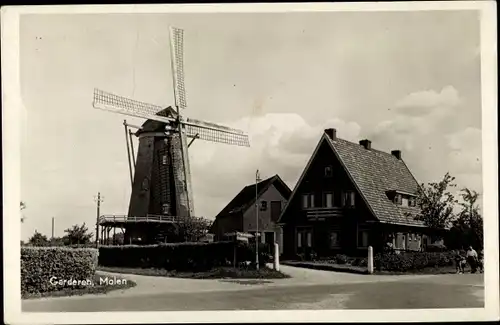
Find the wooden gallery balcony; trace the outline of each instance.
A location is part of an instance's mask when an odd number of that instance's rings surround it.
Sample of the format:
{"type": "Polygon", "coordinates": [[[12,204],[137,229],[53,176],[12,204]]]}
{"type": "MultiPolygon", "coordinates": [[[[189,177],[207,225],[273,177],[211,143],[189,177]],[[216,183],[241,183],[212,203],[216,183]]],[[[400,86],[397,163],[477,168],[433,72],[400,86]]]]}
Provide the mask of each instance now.
{"type": "Polygon", "coordinates": [[[344,208],[340,207],[322,207],[318,208],[309,208],[304,210],[306,214],[307,219],[312,220],[322,221],[327,219],[328,218],[336,218],[343,217],[344,215],[344,208]]]}

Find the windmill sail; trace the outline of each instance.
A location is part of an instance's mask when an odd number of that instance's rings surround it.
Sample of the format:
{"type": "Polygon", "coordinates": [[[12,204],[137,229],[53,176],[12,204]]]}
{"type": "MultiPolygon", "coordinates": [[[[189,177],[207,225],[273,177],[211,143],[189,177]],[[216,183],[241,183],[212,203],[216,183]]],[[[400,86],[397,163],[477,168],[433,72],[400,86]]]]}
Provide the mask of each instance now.
{"type": "Polygon", "coordinates": [[[94,89],[94,93],[93,104],[94,108],[105,110],[126,115],[153,120],[165,123],[170,123],[177,120],[175,118],[167,117],[167,114],[161,111],[165,111],[163,107],[135,100],[120,96],[98,89],[94,89]]]}
{"type": "Polygon", "coordinates": [[[183,109],[187,107],[184,79],[184,65],[183,58],[184,54],[183,45],[183,30],[175,27],[170,27],[170,35],[171,57],[172,71],[174,87],[175,103],[178,109],[183,109]]]}

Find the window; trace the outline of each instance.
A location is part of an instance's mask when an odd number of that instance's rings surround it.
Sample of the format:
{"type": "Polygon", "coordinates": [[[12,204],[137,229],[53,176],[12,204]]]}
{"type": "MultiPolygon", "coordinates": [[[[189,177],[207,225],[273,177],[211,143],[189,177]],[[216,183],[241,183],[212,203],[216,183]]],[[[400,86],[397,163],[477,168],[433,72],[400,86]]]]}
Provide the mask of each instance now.
{"type": "Polygon", "coordinates": [[[323,207],[325,207],[329,208],[333,207],[334,203],[334,198],[333,193],[324,193],[323,202],[323,207]]]}
{"type": "Polygon", "coordinates": [[[314,208],[314,195],[312,194],[304,194],[302,197],[302,207],[305,208],[314,208]]]}
{"type": "Polygon", "coordinates": [[[407,197],[402,197],[401,204],[402,206],[407,207],[409,206],[409,201],[407,197]]]}
{"type": "Polygon", "coordinates": [[[336,248],[340,246],[339,233],[338,231],[331,231],[330,234],[330,248],[336,248]]]}
{"type": "Polygon", "coordinates": [[[270,205],[271,215],[271,219],[272,221],[276,221],[278,220],[281,213],[282,205],[281,206],[281,201],[271,201],[270,205]]]}
{"type": "Polygon", "coordinates": [[[411,207],[415,207],[416,205],[416,199],[413,197],[409,197],[408,202],[409,206],[411,207]]]}
{"type": "Polygon", "coordinates": [[[267,201],[261,201],[260,204],[261,202],[260,207],[260,211],[266,211],[267,209],[267,201]]]}
{"type": "Polygon", "coordinates": [[[332,177],[333,175],[333,171],[332,166],[326,166],[324,170],[324,176],[327,177],[332,177]]]}
{"type": "Polygon", "coordinates": [[[312,234],[311,232],[307,232],[307,247],[312,247],[312,234]]]}
{"type": "Polygon", "coordinates": [[[167,155],[163,155],[162,158],[162,163],[163,165],[167,165],[167,155]]]}
{"type": "Polygon", "coordinates": [[[368,231],[364,230],[362,230],[358,232],[358,247],[368,247],[368,243],[369,235],[368,231]]]}
{"type": "Polygon", "coordinates": [[[169,205],[168,203],[164,203],[162,207],[163,213],[164,214],[169,214],[169,205]]]}
{"type": "Polygon", "coordinates": [[[300,247],[298,248],[302,247],[302,234],[303,233],[299,232],[297,234],[297,247],[300,247]]]}
{"type": "Polygon", "coordinates": [[[413,235],[413,234],[408,234],[408,239],[411,243],[413,235]]]}
{"type": "Polygon", "coordinates": [[[396,194],[394,198],[394,203],[397,204],[401,204],[402,200],[402,198],[401,194],[396,194]]]}
{"type": "Polygon", "coordinates": [[[343,197],[343,206],[348,207],[354,207],[355,205],[355,192],[353,191],[345,191],[343,197]]]}

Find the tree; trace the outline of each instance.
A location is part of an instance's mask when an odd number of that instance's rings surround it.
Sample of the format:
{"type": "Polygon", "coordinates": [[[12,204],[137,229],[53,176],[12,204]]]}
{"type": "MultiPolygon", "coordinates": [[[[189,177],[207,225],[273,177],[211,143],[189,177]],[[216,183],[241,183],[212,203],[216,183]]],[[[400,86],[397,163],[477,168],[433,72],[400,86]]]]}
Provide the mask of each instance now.
{"type": "Polygon", "coordinates": [[[186,218],[178,223],[175,231],[174,235],[179,241],[190,242],[194,242],[198,241],[207,234],[210,228],[212,222],[210,220],[202,218],[186,218]]]}
{"type": "Polygon", "coordinates": [[[75,244],[86,244],[90,243],[90,239],[92,238],[93,234],[88,232],[88,228],[86,226],[84,222],[83,225],[79,226],[80,225],[73,225],[72,228],[69,228],[63,231],[67,234],[62,238],[64,238],[66,243],[70,245],[75,244]]]}
{"type": "Polygon", "coordinates": [[[49,244],[49,242],[46,236],[40,233],[35,230],[35,232],[33,236],[29,239],[28,243],[32,246],[45,246],[49,244]]]}
{"type": "Polygon", "coordinates": [[[458,218],[453,223],[453,227],[451,228],[448,241],[450,248],[465,248],[468,246],[472,246],[477,249],[483,249],[483,221],[477,202],[479,195],[476,191],[465,188],[461,190],[460,196],[462,202],[460,202],[461,210],[458,214],[458,218]]]}
{"type": "Polygon", "coordinates": [[[444,229],[450,227],[456,216],[454,215],[453,210],[457,201],[454,196],[449,190],[449,188],[457,187],[454,183],[455,178],[446,173],[442,180],[438,182],[429,183],[427,186],[423,184],[419,187],[417,195],[417,206],[421,209],[415,219],[423,221],[428,227],[435,229],[444,229]]]}

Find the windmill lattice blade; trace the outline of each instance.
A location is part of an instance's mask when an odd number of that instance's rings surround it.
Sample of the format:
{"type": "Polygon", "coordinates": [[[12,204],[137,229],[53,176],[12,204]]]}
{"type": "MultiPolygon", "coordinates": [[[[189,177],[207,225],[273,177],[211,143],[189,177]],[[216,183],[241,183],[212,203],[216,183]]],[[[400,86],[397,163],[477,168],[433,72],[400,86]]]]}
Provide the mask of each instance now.
{"type": "Polygon", "coordinates": [[[225,132],[220,130],[202,127],[194,125],[186,124],[186,130],[187,136],[192,137],[196,137],[203,140],[227,144],[232,145],[243,146],[250,147],[248,136],[244,134],[240,134],[229,132],[225,132]]]}
{"type": "Polygon", "coordinates": [[[174,80],[174,86],[175,98],[176,106],[182,109],[186,108],[187,106],[185,87],[184,78],[184,62],[183,35],[184,31],[182,29],[171,27],[171,43],[173,76],[174,80]]]}
{"type": "Polygon", "coordinates": [[[97,89],[94,89],[94,97],[93,101],[94,107],[127,115],[160,121],[161,122],[168,123],[174,119],[167,116],[166,112],[162,112],[163,108],[160,106],[130,99],[97,89]]]}
{"type": "Polygon", "coordinates": [[[199,127],[213,129],[220,130],[220,131],[232,133],[239,134],[243,135],[245,133],[243,131],[236,129],[217,124],[210,122],[203,121],[190,118],[187,118],[186,123],[190,125],[195,125],[199,127]]]}

